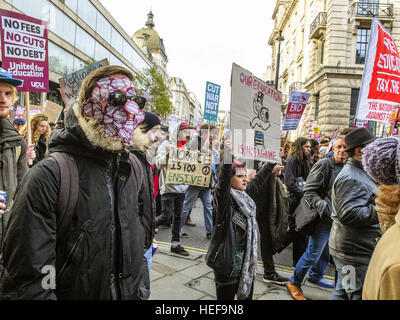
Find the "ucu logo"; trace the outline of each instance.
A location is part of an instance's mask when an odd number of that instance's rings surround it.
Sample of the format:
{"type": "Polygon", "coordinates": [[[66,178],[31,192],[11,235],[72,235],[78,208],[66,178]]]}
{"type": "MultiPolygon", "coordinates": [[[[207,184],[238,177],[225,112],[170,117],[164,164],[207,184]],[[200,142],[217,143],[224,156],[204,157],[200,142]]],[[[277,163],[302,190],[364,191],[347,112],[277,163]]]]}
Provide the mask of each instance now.
{"type": "Polygon", "coordinates": [[[45,89],[44,82],[35,82],[31,81],[31,86],[35,88],[40,88],[44,89],[44,87],[45,89]]]}

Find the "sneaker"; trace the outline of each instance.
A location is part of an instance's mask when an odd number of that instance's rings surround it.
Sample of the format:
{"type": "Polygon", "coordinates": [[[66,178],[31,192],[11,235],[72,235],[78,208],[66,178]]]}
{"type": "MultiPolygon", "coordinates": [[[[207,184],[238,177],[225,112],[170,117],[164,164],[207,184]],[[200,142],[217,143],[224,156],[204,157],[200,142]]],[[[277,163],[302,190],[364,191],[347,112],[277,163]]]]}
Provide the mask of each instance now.
{"type": "Polygon", "coordinates": [[[308,300],[304,295],[301,288],[295,285],[293,285],[289,280],[286,284],[286,287],[288,291],[294,300],[308,300]]]}
{"type": "Polygon", "coordinates": [[[170,251],[179,255],[185,256],[189,256],[189,254],[182,246],[178,245],[179,246],[171,247],[170,251]]]}
{"type": "Polygon", "coordinates": [[[211,232],[207,232],[206,235],[206,237],[207,239],[211,239],[211,232]]]}
{"type": "Polygon", "coordinates": [[[268,276],[264,275],[263,278],[263,282],[267,283],[271,283],[279,285],[285,285],[289,280],[288,278],[282,277],[277,273],[276,273],[271,276],[268,276]]]}
{"type": "Polygon", "coordinates": [[[195,224],[190,218],[188,219],[187,220],[185,224],[189,226],[195,227],[196,226],[196,222],[195,224]]]}
{"type": "Polygon", "coordinates": [[[330,281],[323,278],[316,281],[308,279],[308,281],[311,285],[313,287],[319,287],[327,289],[333,289],[335,287],[333,282],[330,281]]]}
{"type": "Polygon", "coordinates": [[[189,238],[189,235],[187,233],[183,232],[181,232],[180,235],[181,238],[189,238]]]}

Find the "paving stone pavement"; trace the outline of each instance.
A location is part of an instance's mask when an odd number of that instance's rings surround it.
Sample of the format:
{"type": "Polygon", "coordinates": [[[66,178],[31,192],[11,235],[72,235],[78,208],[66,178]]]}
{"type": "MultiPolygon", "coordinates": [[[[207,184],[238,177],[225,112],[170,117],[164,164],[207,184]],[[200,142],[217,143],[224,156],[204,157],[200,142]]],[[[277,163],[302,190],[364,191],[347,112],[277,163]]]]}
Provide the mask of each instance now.
{"type": "MultiPolygon", "coordinates": [[[[216,300],[214,277],[212,269],[207,266],[204,259],[204,253],[190,251],[189,257],[183,257],[170,252],[169,247],[159,246],[158,252],[154,255],[150,274],[151,286],[151,293],[150,300],[216,300]]],[[[264,283],[262,279],[263,271],[263,267],[258,267],[255,284],[253,298],[255,300],[292,300],[292,299],[285,286],[264,283]]],[[[333,290],[312,287],[307,281],[302,287],[305,296],[310,299],[315,300],[329,300],[333,290]]],[[[280,275],[288,278],[292,275],[288,272],[278,271],[280,275]]]]}

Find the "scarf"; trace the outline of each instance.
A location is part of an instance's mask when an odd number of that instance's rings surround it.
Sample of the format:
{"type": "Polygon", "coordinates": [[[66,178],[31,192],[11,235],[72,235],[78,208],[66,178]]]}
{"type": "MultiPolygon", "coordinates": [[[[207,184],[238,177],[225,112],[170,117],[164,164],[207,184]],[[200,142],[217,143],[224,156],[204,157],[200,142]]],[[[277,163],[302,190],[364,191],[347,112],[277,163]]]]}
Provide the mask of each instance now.
{"type": "Polygon", "coordinates": [[[246,236],[247,234],[246,248],[237,293],[237,299],[240,300],[245,299],[249,296],[252,285],[256,274],[257,266],[258,238],[258,225],[256,221],[256,204],[246,192],[231,188],[231,195],[238,205],[241,211],[247,220],[247,229],[246,236]]]}

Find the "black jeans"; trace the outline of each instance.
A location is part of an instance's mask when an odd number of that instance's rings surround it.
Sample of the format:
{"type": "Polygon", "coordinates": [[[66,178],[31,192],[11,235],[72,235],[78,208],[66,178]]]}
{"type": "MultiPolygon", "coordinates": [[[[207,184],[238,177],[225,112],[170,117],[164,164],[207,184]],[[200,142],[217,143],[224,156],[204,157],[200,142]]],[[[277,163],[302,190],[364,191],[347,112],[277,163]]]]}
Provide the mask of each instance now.
{"type": "Polygon", "coordinates": [[[268,277],[274,275],[276,272],[273,257],[272,242],[271,235],[269,227],[268,217],[264,216],[259,216],[257,220],[259,228],[260,238],[260,248],[264,269],[264,276],[268,277]]]}
{"type": "MultiPolygon", "coordinates": [[[[236,294],[238,289],[239,282],[233,283],[227,283],[215,282],[216,284],[216,290],[217,300],[234,300],[236,294]]],[[[248,298],[244,300],[253,300],[254,280],[253,281],[250,294],[248,298]]]]}
{"type": "Polygon", "coordinates": [[[180,231],[181,217],[183,209],[183,205],[185,197],[185,194],[176,193],[168,193],[161,196],[162,210],[162,215],[157,219],[158,223],[156,224],[164,223],[168,223],[172,215],[172,237],[171,242],[175,241],[180,242],[180,234],[179,236],[180,231]]]}

